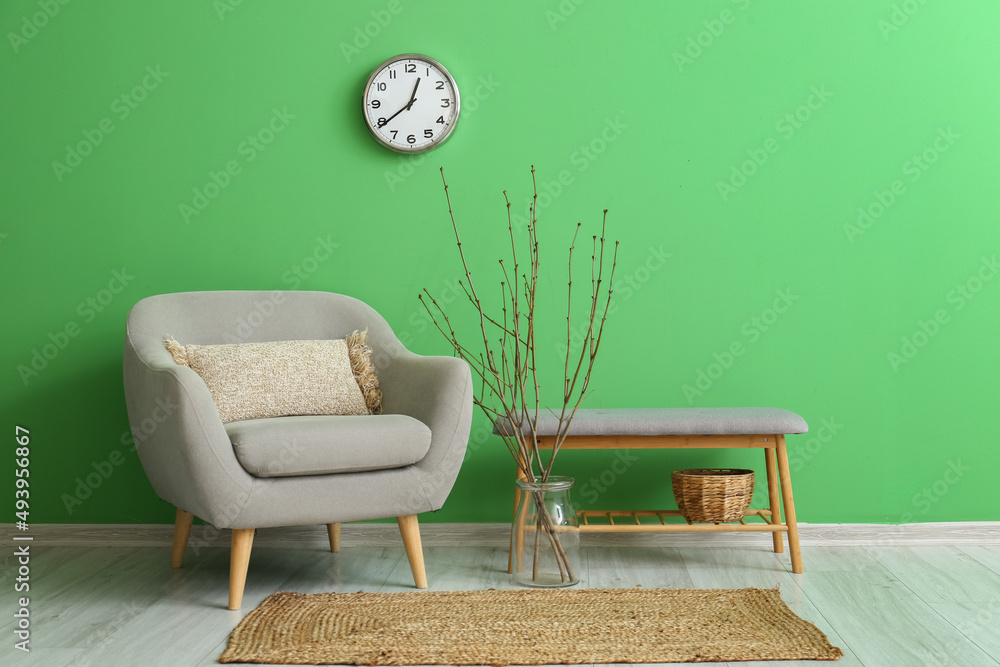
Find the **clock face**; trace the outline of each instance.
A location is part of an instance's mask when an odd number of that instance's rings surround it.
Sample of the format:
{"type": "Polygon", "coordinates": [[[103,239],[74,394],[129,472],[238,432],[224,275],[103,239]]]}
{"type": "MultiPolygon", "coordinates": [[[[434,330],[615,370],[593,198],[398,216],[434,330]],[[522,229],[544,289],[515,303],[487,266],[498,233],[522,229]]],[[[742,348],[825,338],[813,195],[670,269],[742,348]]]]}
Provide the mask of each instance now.
{"type": "Polygon", "coordinates": [[[363,98],[365,121],[374,138],[385,147],[402,153],[419,153],[432,149],[444,141],[454,128],[459,116],[460,101],[458,88],[447,69],[435,60],[418,54],[405,54],[391,58],[380,65],[373,71],[365,87],[363,98]]]}

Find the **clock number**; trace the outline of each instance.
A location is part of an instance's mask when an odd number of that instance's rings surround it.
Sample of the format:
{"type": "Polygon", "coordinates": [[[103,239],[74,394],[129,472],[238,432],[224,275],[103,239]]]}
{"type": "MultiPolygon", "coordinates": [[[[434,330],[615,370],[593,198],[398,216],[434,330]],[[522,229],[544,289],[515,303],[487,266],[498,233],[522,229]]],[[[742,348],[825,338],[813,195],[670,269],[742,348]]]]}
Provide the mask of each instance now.
{"type": "Polygon", "coordinates": [[[392,139],[395,140],[398,133],[398,130],[390,130],[390,131],[392,134],[392,139]]]}
{"type": "Polygon", "coordinates": [[[433,137],[433,131],[430,129],[425,129],[424,132],[424,138],[428,138],[428,139],[433,137]]]}
{"type": "Polygon", "coordinates": [[[376,99],[371,101],[371,107],[375,109],[376,109],[380,108],[381,104],[379,100],[376,99]]]}
{"type": "Polygon", "coordinates": [[[414,144],[416,141],[416,137],[412,134],[411,134],[407,136],[407,142],[410,144],[414,144]]]}
{"type": "Polygon", "coordinates": [[[410,63],[406,63],[405,65],[404,63],[404,71],[407,73],[414,73],[416,72],[416,68],[415,64],[410,63]]]}
{"type": "Polygon", "coordinates": [[[443,116],[439,116],[439,117],[436,121],[436,123],[441,124],[445,124],[445,120],[444,120],[443,116]]]}
{"type": "Polygon", "coordinates": [[[441,107],[444,108],[448,108],[450,105],[450,99],[446,98],[442,98],[441,101],[442,102],[441,107]]]}
{"type": "Polygon", "coordinates": [[[445,82],[443,81],[437,81],[436,84],[436,89],[439,90],[444,90],[445,88],[445,82]]]}
{"type": "Polygon", "coordinates": [[[394,70],[389,70],[389,78],[392,79],[396,79],[397,77],[397,72],[394,70]]]}
{"type": "Polygon", "coordinates": [[[382,127],[386,125],[387,123],[387,119],[383,117],[379,117],[377,123],[378,127],[382,127]]]}
{"type": "Polygon", "coordinates": [[[377,90],[380,91],[385,91],[386,89],[386,83],[384,82],[379,82],[377,85],[377,90]]]}

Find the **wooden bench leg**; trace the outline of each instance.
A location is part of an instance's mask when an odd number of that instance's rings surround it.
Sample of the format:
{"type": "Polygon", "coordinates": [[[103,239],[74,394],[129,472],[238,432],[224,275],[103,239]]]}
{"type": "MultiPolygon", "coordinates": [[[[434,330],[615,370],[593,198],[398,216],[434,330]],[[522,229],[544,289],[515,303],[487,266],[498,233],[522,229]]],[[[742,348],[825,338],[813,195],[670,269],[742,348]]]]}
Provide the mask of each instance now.
{"type": "Polygon", "coordinates": [[[784,435],[777,435],[777,465],[781,488],[781,492],[785,513],[785,522],[788,528],[788,541],[793,573],[799,574],[803,572],[800,546],[793,497],[785,439],[784,435]]]}
{"type": "MultiPolygon", "coordinates": [[[[521,492],[515,483],[514,504],[512,518],[512,528],[510,546],[510,550],[508,560],[508,573],[513,575],[515,565],[519,573],[522,568],[522,556],[524,541],[524,535],[525,525],[523,519],[515,523],[514,521],[517,517],[518,508],[521,501],[521,492]]],[[[527,479],[518,466],[516,478],[518,480],[527,479]]]]}
{"type": "MultiPolygon", "coordinates": [[[[771,521],[775,524],[781,524],[781,514],[779,488],[779,484],[775,464],[775,454],[773,449],[764,448],[764,452],[766,468],[766,480],[768,488],[769,504],[769,509],[771,512],[771,521]]],[[[775,553],[784,553],[784,542],[781,532],[776,531],[772,533],[773,543],[773,549],[775,553]]]]}
{"type": "Polygon", "coordinates": [[[520,491],[515,485],[514,498],[514,509],[512,515],[512,528],[510,542],[510,546],[508,558],[508,574],[512,574],[514,571],[514,560],[517,547],[515,543],[516,526],[513,525],[514,519],[516,518],[517,510],[520,500],[520,491]]]}

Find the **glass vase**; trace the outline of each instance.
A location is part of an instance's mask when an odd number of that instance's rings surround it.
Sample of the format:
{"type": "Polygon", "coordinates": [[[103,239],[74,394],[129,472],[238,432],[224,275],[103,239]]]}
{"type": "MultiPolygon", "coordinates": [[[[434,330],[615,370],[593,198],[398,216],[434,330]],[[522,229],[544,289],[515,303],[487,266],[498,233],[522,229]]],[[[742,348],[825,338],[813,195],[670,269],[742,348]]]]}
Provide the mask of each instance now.
{"type": "Polygon", "coordinates": [[[579,583],[579,522],[571,497],[573,478],[550,476],[547,481],[516,480],[519,500],[512,527],[513,579],[518,584],[533,587],[567,587],[579,583]]]}

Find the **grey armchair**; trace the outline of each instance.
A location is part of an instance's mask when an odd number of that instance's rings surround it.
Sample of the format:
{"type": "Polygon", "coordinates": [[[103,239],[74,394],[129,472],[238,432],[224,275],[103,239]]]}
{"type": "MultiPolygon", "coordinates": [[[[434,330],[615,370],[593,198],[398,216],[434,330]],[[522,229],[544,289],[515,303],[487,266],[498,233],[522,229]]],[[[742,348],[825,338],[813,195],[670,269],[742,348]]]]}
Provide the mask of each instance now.
{"type": "Polygon", "coordinates": [[[427,587],[416,514],[440,509],[450,492],[463,460],[470,430],[473,388],[468,365],[456,358],[420,356],[407,351],[378,312],[352,297],[322,292],[221,291],[167,294],[142,299],[129,313],[124,350],[124,380],[127,408],[141,463],[157,495],[177,507],[172,565],[179,568],[194,515],[232,533],[229,609],[240,608],[255,528],[326,523],[332,551],[339,551],[340,522],[396,516],[417,588],[427,587]],[[295,416],[222,423],[205,383],[192,369],[176,364],[162,342],[169,333],[187,345],[342,338],[353,331],[366,329],[383,394],[383,415],[364,416],[295,416]],[[233,447],[244,445],[250,440],[258,452],[272,452],[274,460],[246,464],[252,454],[238,458],[233,447]]]}

